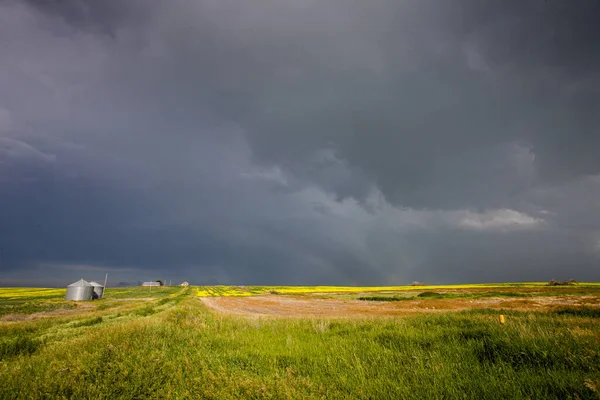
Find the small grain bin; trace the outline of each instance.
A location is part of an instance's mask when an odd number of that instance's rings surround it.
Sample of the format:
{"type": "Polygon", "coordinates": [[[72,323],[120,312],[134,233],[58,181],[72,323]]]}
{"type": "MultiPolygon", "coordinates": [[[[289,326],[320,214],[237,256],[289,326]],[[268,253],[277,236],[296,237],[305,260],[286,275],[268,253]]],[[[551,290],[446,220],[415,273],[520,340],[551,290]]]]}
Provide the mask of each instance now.
{"type": "Polygon", "coordinates": [[[89,282],[89,284],[93,286],[93,298],[95,299],[99,299],[103,297],[104,286],[94,281],[89,282]]]}
{"type": "Polygon", "coordinates": [[[94,286],[82,279],[78,281],[71,284],[67,287],[66,299],[68,300],[79,301],[92,300],[94,291],[94,286]]]}

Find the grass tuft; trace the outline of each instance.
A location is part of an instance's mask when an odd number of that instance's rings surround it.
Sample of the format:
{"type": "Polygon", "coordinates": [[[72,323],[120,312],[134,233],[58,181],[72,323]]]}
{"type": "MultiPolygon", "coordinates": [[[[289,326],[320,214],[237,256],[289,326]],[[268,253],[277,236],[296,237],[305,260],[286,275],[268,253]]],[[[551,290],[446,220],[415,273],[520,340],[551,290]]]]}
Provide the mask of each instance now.
{"type": "Polygon", "coordinates": [[[155,313],[157,311],[150,305],[148,305],[139,309],[134,312],[134,315],[145,317],[149,316],[155,313]]]}
{"type": "Polygon", "coordinates": [[[102,323],[103,321],[103,317],[99,316],[97,317],[96,317],[77,322],[75,322],[72,326],[75,328],[90,326],[102,323]]]}
{"type": "Polygon", "coordinates": [[[0,343],[0,360],[20,355],[29,355],[35,352],[40,346],[40,341],[31,338],[27,336],[19,335],[10,340],[2,343],[0,343]]]}
{"type": "Polygon", "coordinates": [[[579,308],[570,307],[568,308],[563,308],[553,311],[556,315],[567,315],[580,317],[595,318],[600,318],[600,308],[583,307],[579,308]]]}
{"type": "Polygon", "coordinates": [[[358,298],[360,299],[358,300],[369,301],[390,302],[399,301],[410,300],[412,299],[408,297],[388,296],[363,296],[358,298]]]}

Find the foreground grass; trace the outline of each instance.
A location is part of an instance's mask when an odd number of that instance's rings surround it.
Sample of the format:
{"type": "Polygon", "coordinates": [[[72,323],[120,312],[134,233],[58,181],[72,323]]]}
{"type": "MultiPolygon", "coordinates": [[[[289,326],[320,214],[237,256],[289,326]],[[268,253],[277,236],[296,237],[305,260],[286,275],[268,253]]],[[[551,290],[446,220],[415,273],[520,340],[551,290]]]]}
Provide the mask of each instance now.
{"type": "Polygon", "coordinates": [[[193,291],[184,289],[149,301],[130,301],[127,305],[70,317],[0,324],[4,354],[0,363],[0,398],[190,398],[213,399],[244,398],[516,398],[598,398],[600,386],[600,319],[596,310],[568,309],[550,313],[525,313],[507,312],[507,324],[499,325],[497,313],[483,310],[382,320],[304,320],[252,319],[214,314],[206,309],[193,291]]]}

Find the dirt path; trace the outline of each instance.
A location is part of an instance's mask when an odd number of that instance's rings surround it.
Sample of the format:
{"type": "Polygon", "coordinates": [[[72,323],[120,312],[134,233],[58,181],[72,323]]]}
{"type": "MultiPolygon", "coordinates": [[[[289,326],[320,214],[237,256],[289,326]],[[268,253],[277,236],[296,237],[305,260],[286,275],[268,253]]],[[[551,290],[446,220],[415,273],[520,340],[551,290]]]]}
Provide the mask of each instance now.
{"type": "Polygon", "coordinates": [[[419,300],[388,302],[381,302],[354,300],[322,299],[288,296],[264,295],[253,297],[209,297],[201,298],[202,302],[210,308],[218,312],[240,315],[253,316],[346,318],[351,317],[371,317],[413,315],[417,313],[431,313],[485,308],[494,309],[507,309],[523,311],[532,310],[538,311],[567,306],[585,306],[600,307],[600,296],[559,296],[555,297],[517,298],[456,299],[450,300],[419,300]]]}

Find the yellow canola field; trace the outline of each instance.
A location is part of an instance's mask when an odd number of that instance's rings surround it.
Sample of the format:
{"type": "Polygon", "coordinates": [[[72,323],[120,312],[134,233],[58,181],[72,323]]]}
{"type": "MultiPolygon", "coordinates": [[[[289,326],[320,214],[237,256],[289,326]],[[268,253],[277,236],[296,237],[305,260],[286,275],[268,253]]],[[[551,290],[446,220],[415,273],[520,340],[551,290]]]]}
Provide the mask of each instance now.
{"type": "Polygon", "coordinates": [[[0,298],[5,299],[12,299],[32,297],[51,297],[64,296],[66,293],[66,289],[60,288],[0,288],[0,298]]]}
{"type": "MultiPolygon", "coordinates": [[[[271,293],[278,294],[298,294],[321,293],[350,293],[373,292],[400,291],[429,290],[460,289],[487,289],[510,288],[537,288],[548,287],[547,282],[524,282],[522,283],[500,283],[478,284],[436,285],[410,286],[367,286],[363,287],[347,286],[200,286],[196,288],[198,296],[203,297],[253,296],[271,293]]],[[[600,287],[600,283],[579,283],[576,287],[600,287]]]]}

